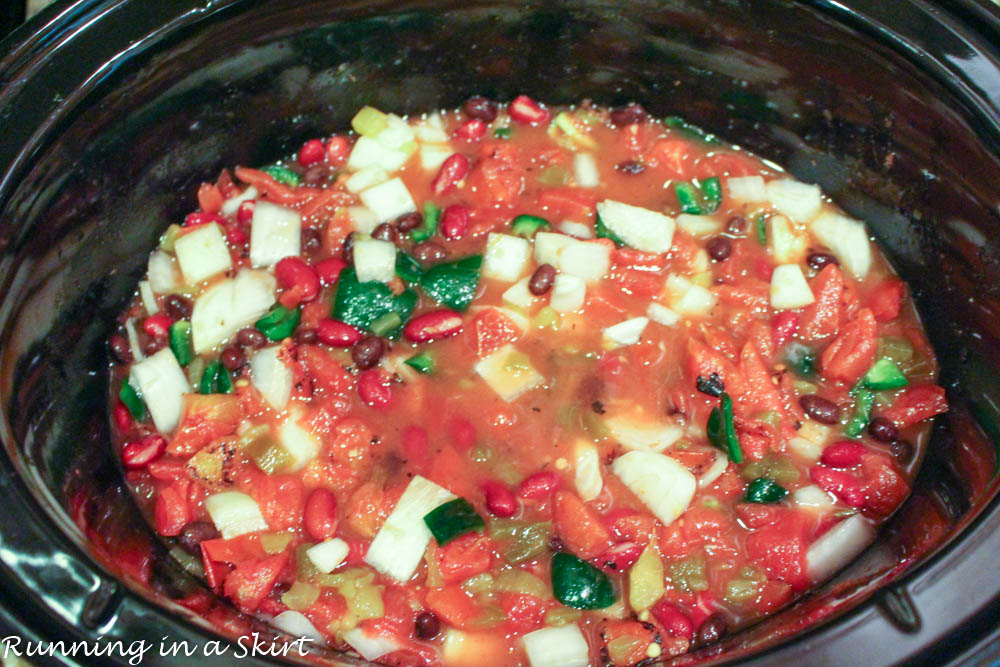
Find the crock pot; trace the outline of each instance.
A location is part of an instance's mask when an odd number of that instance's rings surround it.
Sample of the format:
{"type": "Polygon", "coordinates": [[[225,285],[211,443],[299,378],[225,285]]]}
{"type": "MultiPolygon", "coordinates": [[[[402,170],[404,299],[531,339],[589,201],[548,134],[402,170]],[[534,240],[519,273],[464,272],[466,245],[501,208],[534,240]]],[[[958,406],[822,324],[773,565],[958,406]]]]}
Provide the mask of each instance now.
{"type": "MultiPolygon", "coordinates": [[[[669,2],[389,0],[330,2],[227,0],[81,0],[52,6],[0,43],[0,437],[0,639],[133,641],[188,642],[194,658],[146,653],[143,664],[256,664],[234,649],[209,660],[204,649],[266,626],[240,616],[181,569],[132,504],[108,441],[105,339],[163,229],[187,210],[195,187],[227,165],[268,163],[307,139],[347,127],[351,112],[366,103],[405,114],[455,106],[474,93],[509,100],[521,92],[550,103],[639,101],[655,114],[676,114],[786,167],[799,179],[820,184],[847,212],[865,220],[913,291],[940,361],[952,411],[938,420],[912,496],[866,552],[841,574],[787,610],[676,662],[744,660],[751,664],[984,663],[998,658],[1000,518],[995,444],[1000,435],[1000,22],[989,5],[972,2],[714,0],[669,2]],[[177,602],[194,599],[209,604],[213,626],[177,602]]],[[[111,657],[32,658],[33,663],[129,663],[120,650],[111,657]]]]}

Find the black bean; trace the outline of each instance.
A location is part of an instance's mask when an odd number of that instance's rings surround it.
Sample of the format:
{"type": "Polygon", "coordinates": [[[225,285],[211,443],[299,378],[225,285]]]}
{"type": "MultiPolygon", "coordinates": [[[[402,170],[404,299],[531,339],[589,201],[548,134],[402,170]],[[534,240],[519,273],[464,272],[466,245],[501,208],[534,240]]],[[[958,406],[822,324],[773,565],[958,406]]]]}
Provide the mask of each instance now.
{"type": "Polygon", "coordinates": [[[372,238],[385,241],[388,241],[394,244],[398,244],[399,238],[397,228],[390,223],[382,223],[376,227],[372,233],[372,238]]]}
{"type": "Polygon", "coordinates": [[[636,103],[631,103],[623,107],[618,107],[612,110],[610,114],[610,119],[615,126],[620,127],[640,123],[646,120],[648,114],[643,107],[636,103]]]}
{"type": "Polygon", "coordinates": [[[549,540],[547,545],[549,550],[555,552],[559,552],[564,551],[568,548],[565,542],[560,536],[554,535],[549,540]]]}
{"type": "Polygon", "coordinates": [[[119,363],[126,364],[130,363],[133,359],[130,346],[126,338],[120,335],[115,334],[110,337],[108,343],[109,349],[114,357],[119,363]]]}
{"type": "Polygon", "coordinates": [[[528,284],[528,288],[531,293],[536,296],[541,296],[550,290],[554,282],[556,275],[556,269],[551,265],[546,263],[539,266],[532,275],[528,284]]]}
{"type": "Polygon", "coordinates": [[[498,114],[498,106],[496,102],[487,98],[480,96],[475,96],[468,99],[463,106],[463,111],[471,118],[478,119],[483,121],[489,123],[495,120],[498,114]]]}
{"type": "Polygon", "coordinates": [[[302,229],[301,240],[303,251],[314,251],[319,249],[322,243],[321,234],[319,230],[311,227],[306,227],[302,229]]]}
{"type": "Polygon", "coordinates": [[[430,639],[436,636],[440,630],[440,622],[436,614],[430,611],[423,611],[415,618],[415,635],[421,639],[430,639]]]}
{"type": "Polygon", "coordinates": [[[236,339],[241,346],[248,347],[252,349],[259,349],[263,347],[267,344],[267,338],[259,331],[252,327],[246,327],[238,332],[236,339]]]}
{"type": "Polygon", "coordinates": [[[890,453],[898,462],[905,465],[912,461],[914,454],[914,448],[911,443],[904,440],[894,440],[890,446],[890,453]]]}
{"type": "Polygon", "coordinates": [[[394,223],[399,232],[406,233],[420,226],[423,222],[423,216],[418,212],[412,212],[403,215],[396,219],[394,223]]]}
{"type": "Polygon", "coordinates": [[[747,231],[748,227],[748,221],[742,216],[737,215],[730,218],[727,224],[727,230],[730,234],[737,235],[741,235],[747,231]]]}
{"type": "Polygon", "coordinates": [[[824,424],[834,424],[838,422],[840,417],[840,411],[838,406],[831,401],[815,394],[808,394],[800,397],[799,402],[806,415],[814,420],[824,424]]]}
{"type": "Polygon", "coordinates": [[[629,160],[617,164],[615,168],[620,171],[626,174],[635,175],[642,173],[645,169],[644,163],[634,160],[629,160]]]}
{"type": "Polygon", "coordinates": [[[368,336],[363,338],[353,345],[351,351],[351,355],[354,362],[360,369],[368,369],[374,367],[379,361],[385,351],[385,345],[381,339],[375,336],[368,336]]]}
{"type": "Polygon", "coordinates": [[[151,338],[142,345],[142,351],[146,356],[150,356],[162,349],[167,345],[166,339],[151,338]]]}
{"type": "Polygon", "coordinates": [[[698,630],[694,644],[697,646],[706,646],[717,642],[728,632],[728,624],[722,614],[714,613],[704,620],[698,630]]]}
{"type": "Polygon", "coordinates": [[[219,533],[212,523],[201,521],[195,521],[186,524],[177,538],[180,546],[190,553],[199,556],[201,555],[200,545],[202,541],[219,538],[219,533]]]}
{"type": "Polygon", "coordinates": [[[716,372],[712,372],[707,378],[699,375],[696,379],[696,388],[701,392],[714,397],[720,397],[725,390],[724,382],[716,372]]]}
{"type": "Polygon", "coordinates": [[[882,417],[877,417],[872,419],[868,426],[868,431],[875,440],[885,443],[892,443],[899,439],[899,429],[889,420],[882,417]]]}
{"type": "Polygon", "coordinates": [[[235,371],[242,367],[246,362],[246,358],[241,348],[238,344],[230,344],[223,349],[220,356],[221,363],[230,371],[235,371]]]}
{"type": "Polygon", "coordinates": [[[355,233],[351,232],[345,238],[342,245],[342,255],[345,262],[349,264],[353,264],[353,248],[355,240],[355,233]]]}
{"type": "Polygon", "coordinates": [[[712,259],[719,262],[727,260],[732,252],[733,246],[731,240],[725,237],[720,236],[714,238],[709,241],[706,248],[707,252],[712,259]]]}
{"type": "Polygon", "coordinates": [[[839,265],[838,260],[832,254],[815,252],[809,254],[807,258],[807,264],[813,269],[819,271],[829,264],[839,265]]]}
{"type": "Polygon", "coordinates": [[[315,343],[318,338],[316,329],[304,328],[306,329],[297,329],[293,335],[293,341],[298,345],[309,345],[315,343]]]}
{"type": "Polygon", "coordinates": [[[193,303],[188,299],[179,295],[173,294],[166,297],[164,304],[164,308],[167,314],[174,320],[189,320],[193,309],[193,303]]]}
{"type": "Polygon", "coordinates": [[[438,243],[431,241],[425,241],[414,247],[413,252],[416,259],[422,263],[428,263],[439,262],[447,257],[447,250],[438,243]]]}

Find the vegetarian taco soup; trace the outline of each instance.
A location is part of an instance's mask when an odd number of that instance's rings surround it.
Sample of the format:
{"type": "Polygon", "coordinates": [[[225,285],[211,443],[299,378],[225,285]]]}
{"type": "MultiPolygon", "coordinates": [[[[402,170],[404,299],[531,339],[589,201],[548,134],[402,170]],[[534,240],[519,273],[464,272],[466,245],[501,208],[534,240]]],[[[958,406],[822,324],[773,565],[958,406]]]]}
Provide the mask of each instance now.
{"type": "Polygon", "coordinates": [[[934,358],[909,296],[860,221],[846,215],[812,186],[675,118],[653,119],[640,106],[548,108],[522,95],[507,105],[473,97],[460,109],[407,119],[366,106],[357,112],[350,132],[308,141],[288,160],[261,168],[237,167],[198,189],[196,210],[166,230],[111,343],[113,419],[128,479],[160,535],[175,543],[183,564],[239,609],[294,635],[392,665],[624,666],[684,654],[778,609],[852,560],[905,498],[933,416],[947,409],[934,358]]]}

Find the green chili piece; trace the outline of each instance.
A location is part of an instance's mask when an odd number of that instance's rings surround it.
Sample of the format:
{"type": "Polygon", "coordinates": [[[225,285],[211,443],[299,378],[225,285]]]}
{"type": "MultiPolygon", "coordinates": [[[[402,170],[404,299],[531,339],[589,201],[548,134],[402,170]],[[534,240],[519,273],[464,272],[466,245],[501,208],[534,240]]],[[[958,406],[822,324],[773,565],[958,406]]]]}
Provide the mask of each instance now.
{"type": "Polygon", "coordinates": [[[875,394],[869,390],[863,388],[857,391],[854,414],[849,421],[844,431],[845,435],[852,438],[860,435],[868,424],[870,420],[871,410],[874,404],[875,394]]]}
{"type": "Polygon", "coordinates": [[[422,276],[420,283],[424,293],[439,304],[458,311],[464,311],[469,305],[474,297],[479,284],[482,261],[482,255],[472,255],[453,262],[438,264],[431,268],[422,276]]]}
{"type": "Polygon", "coordinates": [[[423,374],[430,374],[434,371],[435,363],[433,357],[426,353],[420,353],[409,358],[404,363],[414,369],[423,374]]]}
{"type": "Polygon", "coordinates": [[[389,311],[375,319],[371,324],[370,328],[371,332],[377,336],[383,337],[387,336],[393,331],[402,325],[402,318],[399,313],[393,311],[389,311]]]}
{"type": "Polygon", "coordinates": [[[758,242],[762,245],[767,245],[767,238],[766,219],[763,214],[758,214],[755,218],[755,223],[756,235],[758,242]]]}
{"type": "Polygon", "coordinates": [[[711,177],[700,181],[700,189],[702,193],[705,206],[705,210],[706,214],[711,214],[718,210],[723,198],[722,189],[719,177],[711,177]]]}
{"type": "Polygon", "coordinates": [[[273,165],[262,168],[261,171],[271,176],[276,182],[295,187],[301,183],[301,178],[298,174],[284,166],[277,165],[273,165]]]}
{"type": "Polygon", "coordinates": [[[423,274],[422,268],[416,259],[404,252],[400,251],[397,255],[395,268],[395,272],[398,277],[408,283],[418,283],[423,274]]]}
{"type": "Polygon", "coordinates": [[[779,502],[783,497],[787,495],[788,491],[776,482],[768,477],[758,477],[749,484],[744,500],[751,503],[770,504],[779,502]]]}
{"type": "Polygon", "coordinates": [[[201,378],[199,385],[199,393],[205,395],[215,393],[215,389],[217,382],[216,378],[222,365],[218,360],[213,360],[207,364],[201,378]]]}
{"type": "Polygon", "coordinates": [[[538,231],[551,228],[550,223],[545,219],[538,216],[524,214],[516,216],[513,220],[511,226],[511,230],[513,234],[530,240],[538,231]]]}
{"type": "Polygon", "coordinates": [[[485,522],[470,503],[465,498],[457,498],[436,508],[424,516],[423,520],[439,545],[444,546],[458,537],[467,533],[481,531],[485,528],[485,522]]]}
{"type": "Polygon", "coordinates": [[[509,139],[512,135],[512,128],[508,127],[501,127],[494,129],[493,134],[495,138],[504,139],[509,139]]]}
{"type": "Polygon", "coordinates": [[[692,184],[685,182],[678,182],[674,184],[674,190],[683,213],[695,215],[702,215],[704,212],[700,204],[698,192],[692,184]]]}
{"type": "Polygon", "coordinates": [[[271,341],[279,341],[291,336],[299,322],[301,314],[299,309],[289,309],[277,303],[271,309],[268,314],[257,321],[254,326],[271,341]]]}
{"type": "Polygon", "coordinates": [[[908,385],[908,380],[893,361],[887,358],[881,358],[875,362],[862,379],[864,386],[868,389],[877,391],[897,389],[908,385]]]}
{"type": "Polygon", "coordinates": [[[140,421],[145,419],[147,412],[144,403],[134,388],[128,382],[124,382],[119,393],[119,398],[126,407],[133,418],[140,421]]]}
{"type": "Polygon", "coordinates": [[[712,409],[708,420],[706,429],[709,440],[713,445],[726,452],[733,463],[741,463],[743,459],[741,447],[735,431],[732,398],[724,391],[720,398],[720,405],[712,409]]]}
{"type": "Polygon", "coordinates": [[[186,366],[193,360],[194,356],[191,340],[191,323],[185,320],[180,320],[173,323],[169,330],[169,341],[171,349],[178,362],[182,366],[186,366]]]}
{"type": "Polygon", "coordinates": [[[589,563],[567,552],[560,552],[553,555],[551,567],[551,577],[554,596],[559,602],[568,607],[587,610],[601,609],[611,606],[616,600],[613,584],[605,574],[589,563]]]}
{"type": "Polygon", "coordinates": [[[410,238],[417,243],[428,240],[436,234],[438,230],[438,226],[442,210],[431,201],[426,201],[423,207],[423,221],[421,225],[410,231],[410,238]]]}
{"type": "Polygon", "coordinates": [[[621,247],[625,245],[625,241],[622,239],[605,224],[599,214],[596,216],[595,233],[598,238],[606,238],[612,241],[616,246],[621,247]]]}

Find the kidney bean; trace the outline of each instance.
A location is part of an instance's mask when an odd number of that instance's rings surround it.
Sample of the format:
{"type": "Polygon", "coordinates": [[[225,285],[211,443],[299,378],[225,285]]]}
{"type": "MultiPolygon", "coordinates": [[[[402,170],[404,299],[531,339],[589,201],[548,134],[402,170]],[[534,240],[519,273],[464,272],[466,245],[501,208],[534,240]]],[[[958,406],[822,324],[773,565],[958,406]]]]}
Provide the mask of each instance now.
{"type": "Polygon", "coordinates": [[[661,600],[652,607],[650,611],[653,616],[664,628],[669,633],[674,636],[684,637],[690,641],[694,636],[694,625],[689,616],[684,613],[673,604],[665,600],[661,600]]]}
{"type": "Polygon", "coordinates": [[[339,278],[340,273],[346,266],[346,262],[338,258],[329,258],[319,262],[313,267],[322,286],[329,286],[335,284],[339,278]]]}
{"type": "Polygon", "coordinates": [[[892,443],[899,439],[899,430],[891,420],[881,417],[877,417],[872,419],[868,426],[868,431],[875,440],[885,443],[892,443]]]}
{"type": "Polygon", "coordinates": [[[799,400],[800,405],[807,416],[814,420],[824,424],[834,424],[838,422],[840,417],[840,409],[836,404],[816,394],[808,394],[800,397],[799,400]]]}
{"type": "Polygon", "coordinates": [[[848,505],[855,509],[863,509],[867,501],[865,490],[862,480],[844,471],[831,469],[817,464],[810,469],[810,478],[825,491],[832,493],[848,505]]]}
{"type": "Polygon", "coordinates": [[[520,95],[510,103],[508,111],[512,120],[519,123],[529,125],[539,125],[547,122],[550,116],[549,112],[532,99],[524,95],[520,95]]]}
{"type": "Polygon", "coordinates": [[[166,340],[168,335],[170,326],[173,324],[173,320],[167,315],[163,313],[158,313],[148,317],[144,321],[142,327],[146,334],[155,339],[162,340],[166,340]]]}
{"type": "Polygon", "coordinates": [[[724,261],[730,257],[733,248],[731,240],[725,237],[720,236],[714,238],[709,241],[706,247],[707,252],[712,259],[719,262],[724,261]]]}
{"type": "Polygon", "coordinates": [[[345,162],[351,152],[352,146],[350,140],[342,136],[333,136],[326,142],[326,160],[333,166],[339,166],[345,162]]]}
{"type": "Polygon", "coordinates": [[[236,339],[239,344],[244,347],[248,347],[252,349],[259,349],[263,347],[267,344],[267,338],[259,331],[253,327],[247,327],[238,331],[236,339]]]}
{"type": "Polygon", "coordinates": [[[514,493],[500,482],[490,480],[483,485],[487,508],[493,516],[504,518],[508,518],[514,515],[518,509],[518,502],[514,493]]]}
{"type": "Polygon", "coordinates": [[[416,617],[414,625],[414,632],[417,637],[421,639],[431,639],[438,635],[440,628],[440,622],[436,614],[431,611],[423,611],[416,617]]]}
{"type": "Polygon", "coordinates": [[[730,218],[727,223],[727,232],[733,235],[741,235],[747,231],[748,227],[748,223],[745,217],[737,215],[730,218]]]}
{"type": "Polygon", "coordinates": [[[313,139],[304,143],[300,149],[297,158],[300,165],[307,167],[322,162],[326,156],[326,147],[321,139],[313,139]]]}
{"type": "Polygon", "coordinates": [[[540,265],[534,272],[529,280],[528,287],[530,293],[536,296],[541,296],[550,290],[554,282],[556,275],[556,269],[550,264],[545,263],[540,265]]]}
{"type": "Polygon", "coordinates": [[[561,478],[553,472],[549,471],[541,471],[530,476],[521,482],[518,488],[517,495],[522,498],[526,499],[537,500],[545,497],[551,494],[560,488],[561,484],[561,478]]]}
{"type": "Polygon", "coordinates": [[[146,342],[142,344],[142,352],[147,356],[151,356],[167,346],[167,342],[166,338],[149,338],[146,342]]]}
{"type": "Polygon", "coordinates": [[[275,266],[275,275],[278,285],[288,291],[295,291],[302,301],[307,302],[315,299],[319,292],[320,282],[316,272],[304,261],[298,257],[284,257],[275,266]]]}
{"type": "Polygon", "coordinates": [[[321,342],[334,347],[349,347],[354,345],[360,341],[362,337],[362,332],[358,329],[341,321],[330,318],[324,318],[319,321],[316,330],[317,337],[321,342]]]}
{"type": "Polygon", "coordinates": [[[617,164],[615,169],[629,175],[636,175],[641,174],[646,169],[642,162],[635,160],[629,160],[617,164]]]}
{"type": "Polygon", "coordinates": [[[636,103],[631,103],[622,107],[617,107],[610,112],[610,118],[613,124],[617,127],[621,127],[640,123],[646,120],[648,115],[644,108],[640,105],[636,103]]]}
{"type": "Polygon", "coordinates": [[[714,613],[704,620],[698,630],[697,636],[694,642],[695,646],[706,646],[718,642],[728,632],[728,624],[724,617],[719,613],[714,613]]]}
{"type": "Polygon", "coordinates": [[[913,460],[914,452],[913,445],[906,441],[897,439],[890,444],[890,453],[896,460],[902,464],[906,464],[913,460]]]}
{"type": "Polygon", "coordinates": [[[457,140],[469,142],[476,141],[483,138],[487,130],[487,126],[485,122],[479,119],[469,119],[460,124],[454,131],[453,135],[457,140]]]}
{"type": "Polygon", "coordinates": [[[386,222],[378,225],[372,232],[372,238],[390,242],[396,245],[399,241],[399,235],[397,229],[393,224],[386,222]]]}
{"type": "Polygon", "coordinates": [[[488,123],[493,122],[496,118],[498,114],[498,104],[492,100],[481,96],[475,96],[468,99],[463,105],[463,112],[471,118],[488,123]]]}
{"type": "Polygon", "coordinates": [[[464,155],[457,153],[452,155],[444,161],[431,185],[432,194],[439,196],[443,194],[458,184],[467,174],[469,170],[469,161],[464,155]]]}
{"type": "Polygon", "coordinates": [[[220,362],[230,371],[235,371],[242,367],[246,362],[246,358],[240,346],[236,344],[230,344],[223,349],[220,355],[220,362]]]}
{"type": "Polygon", "coordinates": [[[292,336],[293,342],[297,345],[310,345],[315,343],[318,338],[316,329],[308,328],[297,328],[292,336]]]}
{"type": "Polygon", "coordinates": [[[123,433],[129,432],[135,423],[127,407],[120,400],[117,401],[113,410],[113,416],[115,424],[119,431],[123,433]]]}
{"type": "Polygon", "coordinates": [[[417,212],[410,212],[397,218],[394,223],[399,232],[404,233],[408,232],[420,226],[423,222],[423,217],[421,213],[417,212]]]}
{"type": "Polygon", "coordinates": [[[860,464],[863,456],[867,451],[863,444],[853,441],[845,440],[826,447],[823,451],[820,459],[822,464],[836,468],[847,468],[860,464]]]}
{"type": "Polygon", "coordinates": [[[386,349],[385,343],[381,339],[376,336],[367,336],[357,341],[352,347],[351,352],[352,359],[357,367],[361,369],[369,369],[374,367],[380,360],[386,349]]]}
{"type": "Polygon", "coordinates": [[[351,232],[344,239],[341,250],[343,260],[348,264],[353,264],[353,248],[355,240],[355,233],[351,232]]]}
{"type": "Polygon", "coordinates": [[[442,214],[440,223],[442,235],[447,239],[452,240],[457,240],[462,238],[468,230],[470,223],[470,211],[468,207],[461,205],[451,205],[446,208],[442,214]]]}
{"type": "Polygon", "coordinates": [[[358,379],[358,392],[365,404],[377,408],[385,408],[390,405],[392,398],[392,388],[388,377],[378,369],[371,369],[362,372],[358,379]]]}
{"type": "Polygon", "coordinates": [[[338,521],[336,512],[337,506],[336,499],[332,492],[324,488],[317,488],[310,493],[306,501],[303,516],[305,529],[310,538],[318,542],[322,542],[335,536],[337,531],[338,521]]]}
{"type": "Polygon", "coordinates": [[[109,349],[113,356],[119,363],[126,364],[130,363],[133,359],[130,346],[126,338],[123,336],[116,334],[110,337],[108,343],[109,349]]]}
{"type": "Polygon", "coordinates": [[[413,250],[415,258],[422,263],[427,263],[438,262],[447,258],[447,251],[439,244],[433,241],[425,241],[415,246],[413,250]]]}
{"type": "Polygon", "coordinates": [[[253,215],[256,203],[256,200],[247,200],[242,202],[237,210],[237,221],[242,224],[248,224],[252,222],[253,215]]]}
{"type": "Polygon", "coordinates": [[[807,258],[807,264],[817,272],[829,264],[839,264],[838,260],[832,254],[815,252],[809,254],[807,258]]]}
{"type": "Polygon", "coordinates": [[[301,247],[304,252],[314,252],[320,248],[322,244],[322,236],[320,231],[312,227],[303,227],[301,234],[301,247]]]}
{"type": "Polygon", "coordinates": [[[564,540],[557,535],[553,535],[549,540],[547,546],[548,550],[553,552],[557,552],[566,551],[568,547],[564,540]]]}
{"type": "Polygon", "coordinates": [[[404,328],[403,333],[407,340],[420,343],[436,340],[457,334],[462,331],[463,324],[461,316],[455,310],[443,309],[423,314],[409,321],[404,328]]]}
{"type": "Polygon", "coordinates": [[[783,311],[776,314],[773,318],[771,323],[772,329],[772,335],[776,346],[780,348],[793,337],[798,330],[800,325],[800,319],[799,315],[791,311],[783,311]]]}
{"type": "Polygon", "coordinates": [[[644,550],[643,546],[631,541],[627,541],[616,544],[601,554],[597,559],[597,563],[600,568],[612,573],[618,573],[625,572],[637,562],[644,550]]]}
{"type": "Polygon", "coordinates": [[[204,521],[192,521],[185,525],[180,534],[177,538],[180,546],[193,555],[201,556],[201,542],[218,538],[221,535],[212,523],[204,521]]]}
{"type": "Polygon", "coordinates": [[[129,470],[143,469],[151,462],[161,457],[166,449],[167,441],[162,435],[153,434],[136,441],[129,442],[123,447],[122,458],[124,466],[129,470]]]}
{"type": "Polygon", "coordinates": [[[176,294],[172,294],[167,296],[164,302],[164,310],[173,320],[189,320],[193,309],[193,304],[191,300],[176,294]]]}

